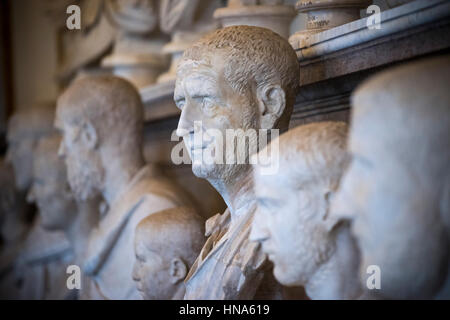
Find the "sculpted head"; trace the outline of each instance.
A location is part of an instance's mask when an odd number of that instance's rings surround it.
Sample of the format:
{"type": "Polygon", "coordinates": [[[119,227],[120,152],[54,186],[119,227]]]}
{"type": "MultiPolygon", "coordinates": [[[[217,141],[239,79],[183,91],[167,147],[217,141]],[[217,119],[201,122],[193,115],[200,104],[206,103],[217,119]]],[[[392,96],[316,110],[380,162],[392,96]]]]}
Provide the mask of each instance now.
{"type": "Polygon", "coordinates": [[[11,162],[14,169],[16,183],[16,187],[22,191],[26,191],[31,186],[32,174],[33,152],[37,143],[40,138],[54,133],[53,121],[55,113],[54,106],[46,105],[37,105],[17,112],[11,117],[8,123],[8,127],[7,138],[8,142],[7,161],[11,162]]]}
{"type": "MultiPolygon", "coordinates": [[[[226,154],[225,149],[220,149],[218,134],[223,136],[223,146],[225,146],[226,129],[243,130],[235,135],[242,138],[248,129],[278,129],[282,131],[287,129],[292,111],[299,80],[297,58],[295,52],[286,40],[268,29],[248,26],[234,26],[221,29],[209,34],[185,51],[177,71],[177,78],[174,99],[177,105],[182,111],[178,126],[177,135],[182,136],[193,161],[193,173],[199,177],[218,179],[232,176],[243,164],[235,164],[227,158],[224,164],[195,161],[207,147],[210,153],[226,154]],[[199,144],[194,140],[194,129],[204,134],[199,144]],[[194,122],[201,121],[199,128],[194,128],[194,122]]],[[[247,164],[250,152],[244,155],[247,164]]]]}
{"type": "Polygon", "coordinates": [[[66,163],[69,183],[77,198],[84,200],[95,196],[104,189],[105,179],[105,171],[108,166],[117,166],[124,159],[142,158],[142,151],[143,107],[137,90],[127,81],[113,76],[92,76],[80,78],[73,83],[58,100],[55,126],[64,134],[60,149],[60,155],[64,157],[66,163]]]}
{"type": "Polygon", "coordinates": [[[450,178],[450,118],[449,113],[450,93],[447,86],[450,81],[450,58],[443,58],[409,65],[387,71],[374,77],[358,88],[353,97],[352,122],[349,141],[349,150],[352,156],[352,161],[342,181],[342,185],[333,205],[333,212],[353,220],[353,230],[362,252],[361,278],[369,265],[378,265],[381,270],[381,288],[379,292],[382,297],[406,299],[411,298],[428,298],[441,287],[448,272],[449,246],[450,178]]]}
{"type": "Polygon", "coordinates": [[[280,283],[290,286],[299,285],[305,285],[311,277],[329,258],[333,254],[337,227],[339,221],[329,214],[329,200],[337,190],[339,181],[347,162],[346,149],[347,125],[342,122],[318,122],[297,127],[287,132],[266,147],[270,149],[278,141],[279,149],[279,171],[275,174],[262,174],[263,169],[262,165],[255,165],[254,169],[255,183],[255,190],[258,206],[253,223],[250,239],[261,242],[263,250],[274,264],[274,275],[280,283]]]}
{"type": "Polygon", "coordinates": [[[76,219],[77,209],[75,201],[67,181],[66,168],[63,160],[58,155],[58,149],[62,138],[58,135],[54,135],[48,137],[42,138],[37,145],[33,165],[33,180],[31,188],[27,197],[38,205],[43,227],[49,230],[64,230],[76,219]]]}
{"type": "Polygon", "coordinates": [[[204,220],[191,209],[186,207],[177,207],[152,214],[140,222],[136,229],[135,236],[135,250],[136,258],[133,271],[133,278],[144,299],[182,299],[184,294],[184,280],[189,270],[200,252],[205,240],[204,235],[204,220]]]}

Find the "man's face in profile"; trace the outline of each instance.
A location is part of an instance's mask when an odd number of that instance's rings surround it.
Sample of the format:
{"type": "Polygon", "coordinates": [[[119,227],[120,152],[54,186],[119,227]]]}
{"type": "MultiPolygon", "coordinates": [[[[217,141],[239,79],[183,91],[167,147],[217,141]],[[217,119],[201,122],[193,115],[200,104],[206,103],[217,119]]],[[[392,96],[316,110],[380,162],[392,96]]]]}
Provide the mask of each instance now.
{"type": "Polygon", "coordinates": [[[35,159],[36,163],[34,165],[34,174],[32,186],[28,196],[32,198],[36,203],[39,209],[39,213],[42,218],[42,225],[49,230],[61,230],[66,228],[71,222],[75,204],[74,200],[66,180],[65,172],[56,168],[52,168],[47,164],[45,163],[46,159],[35,159]]]}
{"type": "Polygon", "coordinates": [[[170,265],[160,253],[159,249],[152,245],[152,240],[147,233],[139,230],[138,227],[135,237],[135,255],[136,259],[134,263],[132,277],[135,282],[137,288],[143,298],[147,300],[152,300],[171,299],[176,288],[176,283],[173,282],[170,273],[170,265]]]}
{"type": "Polygon", "coordinates": [[[414,150],[414,141],[399,132],[385,129],[386,118],[381,123],[380,118],[369,117],[362,114],[356,114],[354,118],[349,143],[349,150],[352,160],[342,179],[340,188],[332,207],[333,213],[352,220],[352,229],[362,253],[361,280],[365,283],[368,277],[367,268],[371,265],[379,266],[381,270],[381,294],[387,297],[406,298],[413,296],[421,296],[436,282],[431,278],[442,273],[437,269],[442,263],[441,249],[445,242],[442,236],[442,226],[436,219],[434,204],[430,202],[428,186],[423,185],[418,173],[403,160],[415,155],[405,154],[405,150],[414,150]],[[426,260],[426,269],[423,265],[426,260]],[[421,275],[420,280],[416,275],[421,275]]]}
{"type": "Polygon", "coordinates": [[[297,188],[288,183],[291,171],[285,166],[280,168],[279,173],[272,175],[263,175],[258,167],[255,168],[255,193],[257,201],[257,210],[253,221],[250,239],[261,243],[263,250],[274,264],[274,275],[281,284],[289,286],[304,285],[318,268],[321,259],[316,259],[328,245],[329,239],[320,217],[320,212],[325,204],[320,192],[320,185],[305,184],[303,188],[297,188]]]}
{"type": "Polygon", "coordinates": [[[219,178],[229,175],[237,166],[233,160],[235,152],[231,158],[227,158],[226,130],[257,128],[257,110],[252,93],[248,89],[246,94],[241,94],[232,88],[223,75],[223,58],[215,57],[211,66],[188,60],[181,61],[179,68],[174,97],[176,104],[181,111],[181,116],[178,126],[177,135],[182,136],[193,163],[192,170],[196,176],[204,178],[219,178]],[[205,161],[205,157],[222,159],[222,164],[212,161],[205,161]],[[194,132],[201,133],[201,139],[195,138],[194,132]],[[232,163],[226,166],[225,162],[232,163]]]}
{"type": "MultiPolygon", "coordinates": [[[[67,170],[68,181],[73,192],[76,198],[82,200],[91,199],[98,195],[101,184],[103,174],[103,170],[98,154],[90,141],[89,134],[86,129],[80,124],[66,117],[62,117],[58,111],[57,113],[55,124],[56,128],[61,132],[62,136],[61,144],[58,153],[60,157],[64,158],[66,164],[67,170]]],[[[62,105],[58,107],[58,110],[66,107],[62,105]]]]}

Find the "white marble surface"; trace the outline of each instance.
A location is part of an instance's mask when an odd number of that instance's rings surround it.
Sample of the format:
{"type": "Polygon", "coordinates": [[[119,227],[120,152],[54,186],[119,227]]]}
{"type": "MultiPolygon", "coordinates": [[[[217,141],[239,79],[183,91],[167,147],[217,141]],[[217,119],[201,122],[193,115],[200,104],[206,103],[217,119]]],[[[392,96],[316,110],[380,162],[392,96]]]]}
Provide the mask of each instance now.
{"type": "Polygon", "coordinates": [[[299,47],[294,35],[290,39],[290,41],[296,51],[300,61],[314,58],[379,38],[412,28],[450,16],[450,1],[444,0],[417,0],[395,8],[381,12],[381,29],[371,29],[367,28],[367,21],[368,17],[319,33],[311,35],[308,39],[304,40],[303,46],[299,47]]]}

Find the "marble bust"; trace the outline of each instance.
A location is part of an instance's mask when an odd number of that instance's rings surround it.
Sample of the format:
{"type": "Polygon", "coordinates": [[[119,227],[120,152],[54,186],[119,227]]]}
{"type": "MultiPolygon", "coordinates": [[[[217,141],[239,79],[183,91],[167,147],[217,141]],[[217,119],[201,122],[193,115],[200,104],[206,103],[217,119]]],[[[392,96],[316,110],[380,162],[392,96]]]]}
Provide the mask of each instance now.
{"type": "Polygon", "coordinates": [[[158,24],[159,20],[158,13],[159,1],[151,0],[109,0],[105,2],[105,10],[111,23],[116,29],[116,37],[112,53],[104,58],[101,63],[103,67],[108,69],[118,76],[125,78],[139,88],[145,87],[152,84],[156,81],[158,75],[166,69],[169,63],[168,56],[162,53],[162,49],[168,39],[158,29],[158,24]]]}
{"type": "MultiPolygon", "coordinates": [[[[33,166],[33,183],[28,198],[36,203],[38,208],[42,227],[49,232],[56,231],[63,232],[70,244],[71,262],[77,265],[81,265],[83,260],[90,232],[93,228],[97,226],[99,218],[99,201],[96,199],[85,201],[76,201],[68,183],[66,169],[64,161],[58,155],[58,150],[61,140],[60,134],[40,139],[36,152],[37,154],[33,166]]],[[[63,270],[65,280],[65,267],[63,270]]],[[[62,287],[66,287],[64,283],[62,287]]]]}
{"type": "Polygon", "coordinates": [[[274,174],[264,174],[263,165],[255,165],[254,171],[255,191],[258,207],[253,223],[250,239],[261,243],[263,250],[274,264],[274,275],[279,282],[287,286],[304,286],[307,294],[311,299],[353,299],[359,297],[361,290],[358,277],[359,253],[348,223],[342,223],[330,214],[329,201],[338,189],[340,178],[347,164],[346,142],[347,134],[347,125],[343,122],[318,122],[299,126],[280,136],[278,140],[273,140],[267,148],[278,148],[278,156],[272,157],[269,161],[279,161],[279,170],[274,174]]]}
{"type": "Polygon", "coordinates": [[[223,5],[223,0],[211,0],[207,1],[195,0],[160,0],[160,29],[165,33],[171,35],[171,41],[163,47],[163,52],[171,54],[172,60],[169,70],[163,74],[158,79],[158,83],[171,82],[175,82],[176,76],[176,68],[184,50],[190,46],[207,33],[218,28],[218,22],[213,18],[213,14],[216,9],[223,5]]]}
{"type": "Polygon", "coordinates": [[[58,158],[58,150],[60,138],[57,134],[41,138],[35,149],[32,170],[32,183],[27,198],[28,202],[35,202],[39,212],[28,235],[25,240],[15,264],[16,281],[20,281],[22,285],[20,299],[76,299],[76,291],[69,291],[66,286],[66,267],[73,263],[73,250],[65,234],[61,232],[70,221],[74,220],[77,214],[77,208],[75,202],[67,185],[64,163],[58,158]]]}
{"type": "Polygon", "coordinates": [[[101,72],[98,61],[109,52],[114,42],[116,34],[116,30],[111,22],[112,18],[110,13],[107,9],[113,0],[44,0],[39,2],[45,14],[52,25],[53,25],[55,33],[58,59],[57,80],[60,87],[66,87],[74,78],[92,73],[101,72]],[[76,5],[80,7],[81,15],[81,30],[71,30],[67,28],[67,8],[71,5],[76,5]]]}
{"type": "Polygon", "coordinates": [[[17,189],[25,193],[30,186],[32,178],[33,151],[39,139],[54,133],[53,123],[54,119],[55,110],[54,105],[40,104],[24,109],[20,110],[13,114],[8,123],[8,130],[7,134],[8,146],[6,160],[12,164],[16,180],[15,180],[17,189]]]}
{"type": "Polygon", "coordinates": [[[332,205],[332,212],[353,221],[353,231],[361,249],[362,260],[360,276],[364,285],[367,280],[367,266],[376,265],[380,270],[380,288],[370,291],[376,298],[403,299],[450,299],[449,245],[450,207],[450,122],[449,109],[450,93],[447,86],[450,81],[450,57],[446,56],[413,63],[388,70],[368,80],[357,89],[353,97],[352,125],[350,129],[349,150],[352,155],[352,161],[342,180],[340,190],[332,205]]]}
{"type": "Polygon", "coordinates": [[[136,257],[132,275],[138,289],[144,299],[153,300],[167,300],[172,299],[179,300],[183,298],[185,292],[184,279],[199,253],[205,241],[204,232],[204,221],[193,209],[186,207],[178,207],[165,210],[151,215],[141,221],[136,228],[134,245],[136,257]]]}
{"type": "Polygon", "coordinates": [[[55,135],[43,138],[39,142],[36,148],[33,166],[32,184],[29,192],[27,198],[30,202],[35,202],[39,210],[43,226],[50,230],[59,230],[63,228],[76,218],[77,212],[74,198],[67,183],[65,164],[58,156],[58,150],[60,142],[60,136],[56,134],[55,135]]]}
{"type": "Polygon", "coordinates": [[[150,214],[169,208],[188,204],[189,200],[184,197],[183,191],[179,190],[173,183],[162,176],[154,166],[145,164],[142,152],[143,126],[143,106],[138,93],[134,86],[125,80],[114,76],[94,76],[77,79],[62,95],[58,100],[55,124],[64,134],[59,153],[65,159],[69,183],[77,199],[86,200],[101,195],[109,208],[100,221],[98,227],[91,232],[83,272],[91,277],[90,289],[84,298],[97,299],[139,299],[140,296],[131,277],[134,259],[133,236],[138,222],[150,214]]]}
{"type": "Polygon", "coordinates": [[[21,108],[12,115],[8,122],[7,136],[8,148],[4,165],[13,170],[9,172],[8,179],[13,179],[13,181],[8,183],[11,189],[8,197],[8,201],[2,204],[8,212],[5,212],[4,220],[0,232],[4,243],[0,258],[0,274],[2,274],[0,281],[0,295],[8,298],[21,297],[16,295],[16,289],[20,289],[15,283],[13,279],[14,275],[10,272],[13,265],[18,257],[20,249],[23,245],[30,231],[35,213],[35,208],[26,202],[26,196],[32,182],[32,169],[35,149],[39,139],[45,137],[54,133],[53,123],[54,117],[54,106],[47,104],[37,104],[26,108],[21,108]]]}
{"type": "Polygon", "coordinates": [[[207,136],[211,129],[225,137],[226,130],[234,130],[242,138],[242,131],[250,129],[261,130],[278,129],[282,131],[287,129],[295,98],[299,79],[299,67],[295,53],[287,41],[277,34],[265,28],[246,26],[234,26],[221,29],[207,35],[185,51],[178,67],[174,99],[181,113],[177,131],[178,136],[182,137],[193,162],[192,169],[195,176],[208,180],[221,195],[228,207],[224,214],[212,217],[206,223],[206,234],[208,239],[186,279],[186,292],[185,299],[231,299],[274,298],[277,293],[273,285],[265,286],[271,276],[271,265],[257,243],[250,242],[248,238],[256,204],[253,188],[252,168],[248,160],[251,154],[250,148],[243,153],[244,163],[226,161],[209,163],[199,161],[202,150],[207,148],[217,153],[224,152],[217,140],[207,136]],[[201,143],[195,142],[194,136],[195,130],[205,133],[201,143]],[[200,128],[193,128],[196,122],[201,121],[200,128]]]}

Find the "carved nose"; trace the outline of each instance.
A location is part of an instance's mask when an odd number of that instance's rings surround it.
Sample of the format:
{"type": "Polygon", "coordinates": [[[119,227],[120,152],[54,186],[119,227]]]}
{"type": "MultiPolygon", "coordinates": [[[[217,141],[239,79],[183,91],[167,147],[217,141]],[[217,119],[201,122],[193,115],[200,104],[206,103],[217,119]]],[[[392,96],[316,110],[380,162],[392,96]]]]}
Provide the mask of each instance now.
{"type": "Polygon", "coordinates": [[[193,110],[192,109],[187,102],[181,113],[176,133],[178,137],[183,137],[188,134],[194,130],[194,124],[195,118],[193,114],[192,115],[193,110]]]}
{"type": "Polygon", "coordinates": [[[186,120],[182,112],[182,114],[179,121],[176,133],[178,135],[176,136],[182,137],[186,136],[192,130],[190,125],[188,121],[186,121],[186,120]]]}

